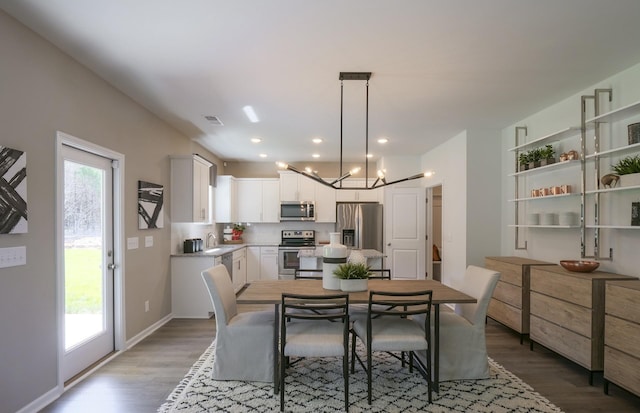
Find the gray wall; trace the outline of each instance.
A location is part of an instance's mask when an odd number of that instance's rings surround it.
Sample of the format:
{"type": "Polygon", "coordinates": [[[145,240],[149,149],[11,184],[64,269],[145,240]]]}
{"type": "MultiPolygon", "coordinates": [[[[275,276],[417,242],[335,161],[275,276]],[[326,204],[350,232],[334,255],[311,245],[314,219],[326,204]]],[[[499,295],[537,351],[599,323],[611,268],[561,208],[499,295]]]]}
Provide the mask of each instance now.
{"type": "Polygon", "coordinates": [[[205,153],[217,159],[40,37],[0,10],[0,145],[25,151],[27,155],[28,203],[28,234],[0,235],[0,247],[27,246],[27,265],[0,269],[0,412],[15,412],[55,388],[57,384],[56,260],[55,253],[55,153],[56,131],[61,131],[125,154],[125,237],[154,235],[154,247],[125,251],[126,272],[125,276],[126,340],[131,338],[168,315],[171,311],[169,267],[170,237],[171,228],[169,202],[165,204],[165,225],[163,229],[139,231],[137,219],[137,180],[144,180],[164,184],[167,201],[170,195],[168,154],[205,153]],[[150,300],[150,312],[144,313],[144,300],[150,300]]]}

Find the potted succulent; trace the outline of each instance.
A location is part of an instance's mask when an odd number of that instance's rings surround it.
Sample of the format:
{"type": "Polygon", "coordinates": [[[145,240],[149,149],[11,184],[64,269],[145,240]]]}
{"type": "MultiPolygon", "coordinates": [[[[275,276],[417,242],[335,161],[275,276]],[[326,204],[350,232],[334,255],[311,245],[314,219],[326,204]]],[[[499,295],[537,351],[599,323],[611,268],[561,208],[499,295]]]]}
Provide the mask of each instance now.
{"type": "Polygon", "coordinates": [[[347,292],[358,291],[366,291],[368,288],[368,279],[370,275],[370,269],[366,264],[351,262],[346,262],[348,263],[340,264],[333,272],[336,278],[340,279],[340,289],[347,292]]]}
{"type": "Polygon", "coordinates": [[[539,148],[540,157],[541,157],[540,161],[540,165],[542,166],[549,165],[555,163],[555,151],[552,146],[553,145],[548,144],[543,148],[539,148]]]}
{"type": "Polygon", "coordinates": [[[528,152],[523,152],[519,154],[518,158],[519,164],[520,166],[519,171],[524,171],[529,169],[529,157],[528,152]]]}
{"type": "Polygon", "coordinates": [[[640,186],[640,155],[636,155],[634,156],[630,156],[620,159],[612,168],[615,173],[620,176],[620,187],[640,186]]]}
{"type": "Polygon", "coordinates": [[[533,169],[538,167],[540,166],[541,154],[541,150],[540,148],[536,148],[529,151],[528,153],[529,169],[533,169]]]}

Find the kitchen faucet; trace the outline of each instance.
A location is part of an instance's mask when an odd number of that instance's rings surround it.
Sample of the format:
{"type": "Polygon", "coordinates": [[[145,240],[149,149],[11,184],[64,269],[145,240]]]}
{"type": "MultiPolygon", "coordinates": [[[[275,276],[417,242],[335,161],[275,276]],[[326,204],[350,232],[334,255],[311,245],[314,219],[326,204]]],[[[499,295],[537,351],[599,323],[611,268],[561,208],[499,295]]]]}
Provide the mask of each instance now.
{"type": "Polygon", "coordinates": [[[209,248],[217,246],[217,239],[216,235],[212,232],[208,232],[206,238],[206,248],[209,248]],[[209,241],[212,239],[212,242],[209,241]]]}

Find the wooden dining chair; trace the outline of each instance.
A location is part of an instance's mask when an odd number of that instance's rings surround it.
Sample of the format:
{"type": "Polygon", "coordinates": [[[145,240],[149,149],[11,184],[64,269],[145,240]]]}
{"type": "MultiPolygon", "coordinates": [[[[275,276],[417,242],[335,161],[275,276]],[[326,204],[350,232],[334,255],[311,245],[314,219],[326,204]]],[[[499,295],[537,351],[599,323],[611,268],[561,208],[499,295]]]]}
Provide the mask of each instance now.
{"type": "Polygon", "coordinates": [[[367,372],[368,404],[372,402],[372,352],[377,351],[387,352],[402,361],[404,366],[404,352],[409,353],[409,364],[412,371],[414,358],[417,362],[420,370],[427,382],[428,400],[432,401],[431,359],[427,358],[425,363],[414,357],[414,352],[419,351],[431,352],[431,339],[430,318],[432,302],[432,290],[415,292],[395,292],[369,291],[368,312],[366,319],[358,319],[353,322],[351,373],[355,372],[355,358],[367,372]],[[356,351],[356,336],[362,341],[366,348],[367,365],[365,366],[356,351]],[[410,317],[422,315],[424,324],[422,327],[410,317]],[[402,352],[400,356],[392,352],[402,352]]]}
{"type": "Polygon", "coordinates": [[[349,380],[348,357],[349,317],[348,312],[349,298],[348,294],[315,295],[288,294],[283,292],[281,304],[280,375],[280,391],[281,403],[280,410],[284,412],[285,398],[285,380],[287,368],[293,367],[294,363],[288,363],[291,357],[342,357],[343,365],[344,389],[345,411],[349,409],[349,380]]]}
{"type": "Polygon", "coordinates": [[[247,312],[238,313],[235,294],[231,279],[225,265],[218,265],[201,272],[202,277],[209,292],[215,312],[216,328],[214,362],[212,372],[212,378],[216,380],[231,380],[273,382],[274,378],[274,327],[275,319],[273,311],[247,312]]]}

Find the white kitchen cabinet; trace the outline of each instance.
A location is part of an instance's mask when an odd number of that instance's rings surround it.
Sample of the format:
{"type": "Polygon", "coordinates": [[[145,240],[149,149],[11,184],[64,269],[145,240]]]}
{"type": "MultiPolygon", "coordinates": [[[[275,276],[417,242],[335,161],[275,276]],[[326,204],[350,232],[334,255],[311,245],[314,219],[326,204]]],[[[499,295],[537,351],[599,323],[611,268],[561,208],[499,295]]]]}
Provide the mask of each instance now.
{"type": "Polygon", "coordinates": [[[233,252],[232,271],[232,279],[234,290],[237,293],[244,287],[247,282],[246,252],[246,248],[242,248],[233,252]]]}
{"type": "MultiPolygon", "coordinates": [[[[377,202],[382,203],[382,192],[380,188],[375,189],[346,189],[336,190],[336,202],[377,202]]],[[[358,179],[348,178],[342,182],[343,188],[363,188],[365,185],[365,179],[358,179]]],[[[368,182],[369,186],[373,184],[374,179],[369,179],[368,182]]]]}
{"type": "Polygon", "coordinates": [[[316,198],[315,193],[315,184],[316,182],[309,178],[294,172],[283,171],[279,171],[280,177],[280,186],[279,190],[280,194],[280,201],[315,201],[316,198]]]}
{"type": "Polygon", "coordinates": [[[321,223],[336,223],[336,191],[335,189],[319,183],[315,182],[315,193],[316,199],[315,206],[316,222],[321,223]]]}
{"type": "Polygon", "coordinates": [[[246,247],[247,253],[246,257],[247,263],[247,282],[259,280],[278,280],[278,246],[271,246],[257,247],[246,247]]]}
{"type": "Polygon", "coordinates": [[[246,257],[247,279],[247,284],[260,279],[261,267],[260,269],[261,261],[261,248],[257,246],[246,247],[246,257]]]}
{"type": "Polygon", "coordinates": [[[196,155],[190,155],[186,156],[171,156],[171,213],[173,222],[191,222],[206,223],[210,222],[210,200],[209,196],[210,186],[210,168],[212,164],[204,159],[196,155]]]}
{"type": "Polygon", "coordinates": [[[271,247],[260,247],[260,279],[265,280],[278,280],[278,247],[275,246],[271,247]]]}
{"type": "Polygon", "coordinates": [[[233,176],[227,175],[222,175],[217,177],[217,186],[215,190],[215,221],[218,223],[229,223],[238,222],[237,215],[237,209],[236,180],[233,176]]]}
{"type": "Polygon", "coordinates": [[[263,223],[274,223],[279,222],[278,211],[279,213],[279,181],[276,179],[265,179],[243,178],[241,179],[236,179],[237,192],[237,220],[240,222],[263,223]]]}
{"type": "Polygon", "coordinates": [[[201,272],[211,267],[216,264],[216,258],[209,256],[193,257],[195,256],[175,256],[171,258],[171,299],[172,307],[171,311],[174,318],[211,318],[214,314],[214,309],[207,289],[201,276],[201,272]]]}

